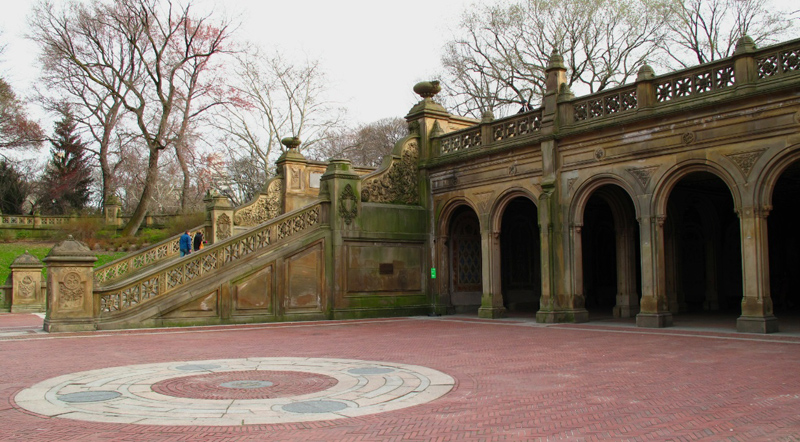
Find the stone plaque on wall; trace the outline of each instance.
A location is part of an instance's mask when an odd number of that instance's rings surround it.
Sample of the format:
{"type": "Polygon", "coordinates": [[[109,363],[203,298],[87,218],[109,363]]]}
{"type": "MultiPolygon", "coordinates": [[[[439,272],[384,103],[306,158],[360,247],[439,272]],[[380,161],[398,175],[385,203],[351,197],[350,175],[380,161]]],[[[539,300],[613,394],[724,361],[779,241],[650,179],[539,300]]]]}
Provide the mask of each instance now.
{"type": "Polygon", "coordinates": [[[274,274],[273,265],[270,265],[250,276],[237,284],[235,288],[233,303],[233,307],[235,311],[251,313],[256,310],[272,312],[272,296],[273,278],[274,274]]]}
{"type": "Polygon", "coordinates": [[[293,256],[286,261],[286,286],[287,290],[286,307],[287,312],[296,311],[321,311],[322,305],[323,280],[324,276],[322,271],[324,267],[322,244],[318,244],[293,256]]]}

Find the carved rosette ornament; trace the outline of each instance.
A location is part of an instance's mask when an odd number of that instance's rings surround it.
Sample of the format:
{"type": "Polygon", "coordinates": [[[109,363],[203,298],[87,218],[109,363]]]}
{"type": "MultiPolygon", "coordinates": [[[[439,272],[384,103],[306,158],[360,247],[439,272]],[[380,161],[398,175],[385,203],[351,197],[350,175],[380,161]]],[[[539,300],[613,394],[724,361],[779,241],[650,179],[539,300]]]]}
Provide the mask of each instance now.
{"type": "Polygon", "coordinates": [[[361,193],[361,202],[371,202],[414,205],[419,203],[418,182],[418,170],[417,163],[419,154],[417,140],[410,140],[405,146],[399,159],[394,159],[388,168],[381,174],[371,178],[365,179],[361,193]]]}
{"type": "Polygon", "coordinates": [[[354,191],[351,185],[347,184],[339,196],[339,216],[342,217],[346,224],[349,226],[358,214],[358,202],[354,191]]]}
{"type": "Polygon", "coordinates": [[[231,235],[231,220],[229,216],[223,213],[218,217],[216,222],[217,232],[217,239],[222,240],[229,238],[231,235]]]}
{"type": "Polygon", "coordinates": [[[276,217],[281,214],[282,199],[283,191],[283,180],[278,178],[271,181],[266,192],[261,194],[255,202],[235,212],[234,219],[235,225],[240,226],[256,226],[276,217]]]}
{"type": "Polygon", "coordinates": [[[83,302],[84,292],[80,275],[75,272],[70,272],[65,275],[63,281],[59,282],[59,292],[60,290],[58,301],[60,310],[64,310],[81,309],[83,302]]]}

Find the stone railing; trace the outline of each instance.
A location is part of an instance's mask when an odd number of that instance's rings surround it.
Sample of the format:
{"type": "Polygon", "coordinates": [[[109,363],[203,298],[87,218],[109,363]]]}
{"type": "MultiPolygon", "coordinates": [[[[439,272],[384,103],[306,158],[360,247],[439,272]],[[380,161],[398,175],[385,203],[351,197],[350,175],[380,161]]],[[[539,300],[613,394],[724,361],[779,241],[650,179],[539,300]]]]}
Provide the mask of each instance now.
{"type": "Polygon", "coordinates": [[[764,79],[794,72],[800,71],[800,45],[795,39],[795,41],[766,48],[755,57],[757,70],[757,75],[759,79],[764,79]]]}
{"type": "Polygon", "coordinates": [[[248,227],[255,226],[274,218],[281,214],[283,196],[284,180],[281,176],[271,179],[266,188],[266,192],[260,194],[252,201],[238,208],[234,212],[234,225],[238,227],[248,227]]]}
{"type": "Polygon", "coordinates": [[[751,86],[771,80],[778,81],[782,78],[800,73],[800,39],[756,50],[751,40],[741,39],[734,56],[656,77],[650,67],[643,67],[640,71],[636,82],[587,96],[574,98],[563,90],[548,92],[559,97],[552,104],[546,119],[544,108],[493,121],[487,121],[435,137],[434,141],[440,146],[433,155],[441,157],[455,157],[457,152],[474,151],[506,145],[509,140],[520,137],[538,137],[541,133],[542,125],[546,124],[547,133],[574,129],[581,130],[592,123],[611,117],[626,117],[636,115],[638,111],[645,109],[650,112],[668,108],[674,111],[673,102],[709,97],[724,98],[730,93],[740,94],[739,86],[751,86]]]}
{"type": "Polygon", "coordinates": [[[734,86],[736,80],[734,68],[734,63],[732,59],[726,59],[719,62],[705,64],[698,67],[657,78],[655,82],[656,102],[661,103],[684,97],[688,97],[715,91],[734,86]]]}
{"type": "Polygon", "coordinates": [[[575,101],[573,105],[574,109],[574,121],[580,121],[603,117],[637,109],[636,85],[633,86],[626,86],[612,90],[601,95],[575,101]]]}
{"type": "Polygon", "coordinates": [[[2,215],[0,218],[0,225],[9,226],[33,226],[34,224],[35,216],[15,215],[2,215]]]}
{"type": "Polygon", "coordinates": [[[491,139],[494,142],[522,136],[537,134],[541,128],[542,110],[538,109],[533,111],[515,115],[510,117],[495,121],[490,127],[491,139]]]}
{"type": "MultiPolygon", "coordinates": [[[[151,246],[140,250],[99,267],[94,270],[94,281],[96,286],[100,286],[105,285],[112,281],[128,275],[138,270],[152,265],[156,263],[179,255],[180,249],[179,242],[181,233],[151,246]]],[[[205,227],[201,225],[189,230],[193,233],[199,231],[203,231],[206,236],[205,227]]]]}
{"type": "Polygon", "coordinates": [[[194,253],[169,266],[143,274],[138,278],[121,286],[95,289],[95,295],[99,298],[97,304],[100,316],[109,316],[136,306],[150,299],[165,295],[181,288],[206,274],[235,263],[240,260],[255,253],[263,253],[267,248],[319,225],[323,222],[323,205],[319,202],[311,206],[283,215],[248,232],[235,236],[194,253]]]}
{"type": "Polygon", "coordinates": [[[72,220],[77,220],[78,218],[74,216],[51,216],[29,215],[2,215],[0,218],[0,227],[46,228],[60,226],[68,223],[72,220]]]}
{"type": "Polygon", "coordinates": [[[441,138],[441,154],[445,155],[481,146],[481,131],[479,127],[477,128],[468,128],[452,132],[446,135],[441,138]]]}

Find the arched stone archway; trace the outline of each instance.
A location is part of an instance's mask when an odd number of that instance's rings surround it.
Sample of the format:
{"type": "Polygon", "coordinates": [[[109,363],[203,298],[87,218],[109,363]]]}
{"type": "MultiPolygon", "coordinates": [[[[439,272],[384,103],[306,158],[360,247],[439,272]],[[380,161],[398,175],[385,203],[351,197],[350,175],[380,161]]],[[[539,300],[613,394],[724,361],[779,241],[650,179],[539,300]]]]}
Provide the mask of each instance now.
{"type": "Polygon", "coordinates": [[[707,171],[694,171],[681,177],[670,191],[667,202],[667,221],[664,227],[666,287],[670,313],[705,312],[728,312],[734,317],[738,316],[743,295],[740,221],[735,210],[733,197],[727,184],[715,174],[707,171]]]}
{"type": "Polygon", "coordinates": [[[634,317],[638,312],[640,289],[640,254],[638,244],[639,232],[635,209],[632,199],[624,189],[615,184],[606,183],[592,191],[582,210],[580,237],[581,245],[575,244],[576,250],[580,245],[581,259],[576,261],[580,292],[584,296],[585,307],[596,315],[612,314],[616,317],[634,317]]]}
{"type": "Polygon", "coordinates": [[[500,222],[500,237],[501,289],[504,309],[511,312],[519,311],[534,312],[538,309],[541,292],[541,275],[540,236],[538,222],[538,210],[534,203],[529,199],[523,196],[517,196],[507,202],[503,209],[500,222]]]}
{"type": "Polygon", "coordinates": [[[482,285],[482,261],[480,223],[476,212],[470,207],[466,205],[461,205],[452,210],[448,219],[446,231],[448,235],[444,239],[446,249],[445,256],[447,271],[443,276],[448,279],[444,284],[449,295],[449,305],[455,313],[470,312],[477,312],[481,305],[482,285]]]}
{"type": "Polygon", "coordinates": [[[800,216],[800,158],[796,160],[783,170],[771,190],[771,210],[767,218],[769,259],[769,278],[770,296],[774,314],[780,317],[784,315],[796,315],[800,313],[800,270],[800,231],[797,227],[797,222],[800,216]]]}

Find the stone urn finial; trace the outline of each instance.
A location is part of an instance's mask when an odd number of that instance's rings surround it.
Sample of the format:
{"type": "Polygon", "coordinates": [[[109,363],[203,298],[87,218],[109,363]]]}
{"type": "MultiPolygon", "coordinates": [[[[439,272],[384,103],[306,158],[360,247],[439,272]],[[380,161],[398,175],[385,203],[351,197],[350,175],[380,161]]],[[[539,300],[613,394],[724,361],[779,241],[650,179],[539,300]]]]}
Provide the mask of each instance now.
{"type": "Polygon", "coordinates": [[[424,99],[430,99],[441,91],[441,86],[439,80],[434,80],[432,81],[425,81],[417,83],[413,88],[414,92],[421,96],[424,99]]]}
{"type": "Polygon", "coordinates": [[[564,60],[562,55],[561,55],[559,50],[555,46],[551,53],[548,64],[547,70],[556,69],[566,69],[564,64],[564,60]]]}
{"type": "Polygon", "coordinates": [[[290,137],[286,137],[281,140],[281,142],[286,148],[290,150],[294,150],[298,148],[300,146],[301,142],[301,140],[297,137],[294,136],[290,137]]]}

